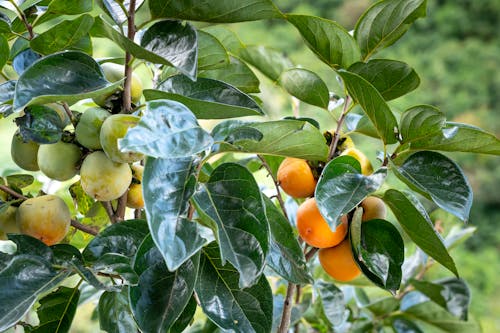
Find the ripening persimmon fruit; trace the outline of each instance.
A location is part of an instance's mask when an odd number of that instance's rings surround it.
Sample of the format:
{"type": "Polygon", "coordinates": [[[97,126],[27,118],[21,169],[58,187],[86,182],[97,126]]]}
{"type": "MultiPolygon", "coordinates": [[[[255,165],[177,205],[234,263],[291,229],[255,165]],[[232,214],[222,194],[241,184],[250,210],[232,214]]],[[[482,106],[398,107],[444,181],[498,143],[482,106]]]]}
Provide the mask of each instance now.
{"type": "Polygon", "coordinates": [[[349,239],[345,239],[339,244],[333,247],[320,249],[318,255],[320,263],[327,274],[337,281],[348,282],[359,276],[361,272],[354,258],[349,239]]]}
{"type": "Polygon", "coordinates": [[[100,141],[100,133],[101,127],[105,119],[112,114],[103,108],[96,107],[87,109],[82,115],[75,129],[75,133],[76,139],[81,145],[89,149],[95,150],[102,148],[100,141]]]}
{"type": "Polygon", "coordinates": [[[138,116],[127,114],[115,114],[106,118],[102,124],[99,137],[101,146],[105,153],[113,162],[120,163],[131,163],[136,162],[144,158],[143,154],[135,152],[122,152],[118,146],[118,140],[122,139],[126,135],[129,128],[135,127],[138,123],[140,119],[138,116]]]}
{"type": "Polygon", "coordinates": [[[38,152],[40,146],[37,142],[29,141],[25,142],[20,133],[18,129],[12,138],[11,145],[11,156],[13,161],[21,168],[28,171],[38,171],[39,167],[37,158],[38,152]]]}
{"type": "Polygon", "coordinates": [[[382,199],[373,196],[369,196],[362,201],[361,205],[363,209],[362,221],[366,221],[374,219],[385,219],[387,212],[385,204],[382,199]]]}
{"type": "Polygon", "coordinates": [[[312,196],[314,193],[317,182],[307,161],[296,158],[285,158],[280,165],[277,174],[277,178],[281,187],[285,193],[295,198],[304,198],[312,196]]]}
{"type": "Polygon", "coordinates": [[[65,181],[70,179],[77,174],[78,170],[77,168],[81,158],[82,154],[81,150],[76,144],[60,141],[53,144],[44,144],[40,146],[37,156],[40,171],[48,177],[55,180],[61,181],[65,181]]]}
{"type": "Polygon", "coordinates": [[[131,184],[127,193],[127,207],[135,209],[142,209],[144,206],[144,200],[142,190],[142,177],[144,169],[142,165],[135,164],[131,166],[133,174],[133,178],[139,183],[133,183],[131,184]]]}
{"type": "Polygon", "coordinates": [[[373,173],[373,168],[370,161],[369,160],[365,154],[358,149],[356,148],[348,148],[341,153],[341,155],[345,155],[353,157],[357,160],[358,160],[361,166],[361,171],[363,175],[369,175],[373,173]]]}
{"type": "Polygon", "coordinates": [[[346,237],[348,226],[348,221],[347,216],[343,215],[341,219],[342,223],[336,227],[335,231],[331,230],[326,220],[322,216],[317,206],[316,199],[314,198],[309,198],[298,207],[297,214],[296,223],[299,234],[304,241],[311,246],[319,248],[326,248],[334,246],[340,243],[346,237]]]}

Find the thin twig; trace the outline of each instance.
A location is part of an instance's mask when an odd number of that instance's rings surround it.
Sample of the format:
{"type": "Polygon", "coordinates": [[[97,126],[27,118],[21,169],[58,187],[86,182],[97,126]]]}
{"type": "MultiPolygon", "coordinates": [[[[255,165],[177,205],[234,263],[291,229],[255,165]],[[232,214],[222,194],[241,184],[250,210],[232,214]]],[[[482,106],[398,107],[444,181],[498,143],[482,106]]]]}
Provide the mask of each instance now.
{"type": "Polygon", "coordinates": [[[317,248],[312,248],[312,249],[308,251],[305,255],[305,257],[306,261],[312,260],[310,259],[317,253],[319,249],[317,248]]]}
{"type": "Polygon", "coordinates": [[[114,224],[114,212],[110,201],[102,201],[101,203],[106,211],[107,214],[112,224],[113,222],[114,224]]]}
{"type": "Polygon", "coordinates": [[[261,155],[257,155],[265,169],[267,170],[272,179],[276,189],[277,194],[276,197],[277,198],[282,211],[285,217],[288,219],[288,216],[286,210],[285,204],[283,200],[279,186],[279,182],[274,176],[271,168],[267,162],[261,155]]]}
{"type": "Polygon", "coordinates": [[[294,294],[296,286],[294,283],[289,282],[288,285],[284,303],[281,321],[277,332],[280,333],[287,333],[290,324],[291,318],[291,313],[293,305],[293,301],[292,301],[294,294]]]}
{"type": "Polygon", "coordinates": [[[63,102],[62,105],[66,113],[69,118],[71,123],[74,125],[76,125],[75,123],[75,119],[70,109],[68,104],[65,102],[63,102]]]}
{"type": "MultiPolygon", "coordinates": [[[[123,106],[125,113],[130,113],[132,109],[131,96],[132,69],[131,63],[132,61],[132,56],[130,52],[126,52],[125,57],[125,79],[123,97],[123,106]]],[[[132,41],[134,40],[136,29],[134,19],[135,21],[135,6],[136,2],[135,0],[131,0],[129,5],[128,20],[127,19],[128,25],[127,37],[132,41]]]]}
{"type": "Polygon", "coordinates": [[[117,207],[113,217],[114,219],[114,223],[120,222],[124,220],[125,213],[126,209],[127,198],[128,190],[118,199],[117,207]]]}
{"type": "Polygon", "coordinates": [[[14,197],[21,199],[27,199],[29,198],[13,190],[9,187],[4,185],[0,185],[0,190],[13,196],[14,197]]]}
{"type": "MultiPolygon", "coordinates": [[[[302,288],[300,285],[296,285],[295,303],[295,304],[299,304],[302,294],[302,288]]],[[[300,321],[298,321],[294,326],[293,331],[295,332],[293,333],[298,333],[299,331],[300,321]]]]}
{"type": "Polygon", "coordinates": [[[332,159],[333,159],[335,153],[337,148],[338,142],[340,137],[339,133],[346,116],[350,110],[349,105],[350,107],[351,99],[347,94],[344,104],[343,110],[341,115],[337,122],[337,127],[333,135],[333,138],[329,148],[328,161],[332,159]]]}
{"type": "Polygon", "coordinates": [[[77,229],[89,234],[94,235],[94,236],[98,234],[98,230],[96,230],[96,228],[91,226],[85,225],[75,220],[71,220],[71,226],[72,226],[77,229]]]}
{"type": "Polygon", "coordinates": [[[24,13],[16,3],[14,0],[9,0],[9,1],[15,8],[18,14],[18,15],[25,26],[28,32],[30,37],[29,39],[33,39],[34,37],[33,28],[31,24],[28,21],[25,14],[24,13]]]}

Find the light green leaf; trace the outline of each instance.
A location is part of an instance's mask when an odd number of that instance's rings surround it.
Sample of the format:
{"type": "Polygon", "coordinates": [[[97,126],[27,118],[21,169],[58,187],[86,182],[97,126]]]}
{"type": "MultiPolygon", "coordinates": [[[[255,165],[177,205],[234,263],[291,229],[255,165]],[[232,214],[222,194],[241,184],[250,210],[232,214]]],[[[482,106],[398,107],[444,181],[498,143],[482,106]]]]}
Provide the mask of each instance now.
{"type": "Polygon", "coordinates": [[[281,74],[281,73],[290,68],[294,67],[293,63],[282,53],[271,48],[259,45],[260,46],[247,46],[240,50],[239,54],[242,59],[257,69],[270,79],[277,82],[281,74]]]}
{"type": "Polygon", "coordinates": [[[327,86],[323,80],[315,73],[306,69],[296,68],[286,70],[282,73],[279,79],[279,82],[287,92],[304,102],[326,109],[329,103],[329,91],[327,86]]]}
{"type": "Polygon", "coordinates": [[[30,333],[42,333],[46,332],[61,333],[69,332],[77,308],[80,295],[80,291],[76,288],[59,287],[58,289],[39,300],[40,306],[37,310],[37,315],[40,322],[37,326],[30,331],[30,333]]]}
{"type": "Polygon", "coordinates": [[[198,73],[198,77],[211,79],[225,82],[246,93],[256,93],[260,92],[259,85],[260,84],[259,80],[247,64],[232,56],[229,63],[220,68],[209,70],[205,70],[198,73]]]}
{"type": "Polygon", "coordinates": [[[229,64],[229,57],[224,47],[218,39],[209,33],[202,30],[197,30],[198,40],[198,69],[201,70],[214,69],[223,67],[229,64]]]}
{"type": "Polygon", "coordinates": [[[128,290],[124,289],[120,292],[110,292],[106,291],[100,296],[98,305],[99,323],[101,329],[109,333],[127,333],[137,331],[137,326],[132,315],[129,305],[128,294],[128,290]]]}
{"type": "Polygon", "coordinates": [[[418,105],[408,109],[402,114],[400,122],[400,128],[402,143],[407,143],[435,135],[439,134],[446,122],[446,118],[444,114],[435,107],[428,105],[418,105]]]}

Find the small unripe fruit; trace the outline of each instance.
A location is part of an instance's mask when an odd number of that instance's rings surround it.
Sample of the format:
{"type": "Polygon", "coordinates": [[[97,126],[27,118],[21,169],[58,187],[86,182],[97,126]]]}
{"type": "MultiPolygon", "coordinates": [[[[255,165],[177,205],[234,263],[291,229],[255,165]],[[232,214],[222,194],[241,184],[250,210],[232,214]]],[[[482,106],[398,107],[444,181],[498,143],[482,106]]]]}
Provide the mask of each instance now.
{"type": "Polygon", "coordinates": [[[307,161],[295,158],[285,158],[279,167],[277,174],[277,178],[281,187],[285,193],[295,198],[304,198],[312,196],[314,193],[317,182],[307,161]]]}
{"type": "Polygon", "coordinates": [[[366,221],[374,219],[385,219],[387,214],[386,206],[382,199],[373,196],[369,196],[362,201],[361,205],[363,209],[362,221],[366,221]]]}
{"type": "Polygon", "coordinates": [[[100,133],[101,127],[105,119],[111,115],[107,110],[100,108],[96,107],[94,108],[90,108],[85,111],[81,117],[77,125],[75,130],[76,140],[83,146],[89,149],[95,150],[102,149],[100,141],[100,133]]]}
{"type": "Polygon", "coordinates": [[[113,161],[119,163],[132,163],[140,160],[144,158],[144,155],[136,152],[121,152],[118,147],[118,140],[123,138],[126,134],[129,128],[136,126],[140,119],[139,117],[127,114],[116,114],[107,118],[102,124],[100,134],[100,142],[103,149],[107,156],[113,161]]]}
{"type": "Polygon", "coordinates": [[[11,156],[13,161],[21,168],[28,171],[38,171],[39,167],[37,158],[38,152],[40,145],[32,141],[24,142],[21,135],[18,130],[14,135],[12,139],[11,146],[11,156]]]}
{"type": "Polygon", "coordinates": [[[17,224],[16,218],[17,208],[13,206],[9,206],[6,210],[0,213],[0,240],[7,240],[7,234],[12,233],[19,233],[21,232],[17,224]]]}
{"type": "Polygon", "coordinates": [[[55,180],[62,181],[68,180],[77,174],[77,168],[82,156],[82,152],[77,145],[60,141],[54,144],[47,144],[41,145],[38,154],[38,164],[42,172],[48,177],[55,180]]]}
{"type": "MultiPolygon", "coordinates": [[[[122,65],[108,62],[101,65],[105,78],[110,82],[114,83],[124,78],[125,67],[122,65]]],[[[134,73],[132,73],[131,90],[131,99],[133,103],[138,103],[142,95],[143,90],[142,83],[139,77],[134,73]]],[[[99,105],[103,107],[105,106],[105,100],[111,95],[107,95],[94,98],[94,102],[99,105]]]]}
{"type": "Polygon", "coordinates": [[[71,223],[71,217],[69,209],[65,202],[57,196],[53,195],[45,195],[25,200],[19,207],[16,218],[21,232],[31,236],[37,238],[49,246],[59,243],[65,237],[69,230],[71,223]]]}
{"type": "Polygon", "coordinates": [[[373,168],[369,160],[364,153],[359,150],[356,148],[349,148],[344,151],[343,151],[341,155],[345,155],[353,157],[358,160],[361,166],[361,171],[363,175],[369,175],[373,173],[373,168]]]}
{"type": "Polygon", "coordinates": [[[142,192],[142,185],[140,184],[131,184],[127,193],[127,207],[135,209],[142,209],[144,206],[144,200],[142,192]]]}

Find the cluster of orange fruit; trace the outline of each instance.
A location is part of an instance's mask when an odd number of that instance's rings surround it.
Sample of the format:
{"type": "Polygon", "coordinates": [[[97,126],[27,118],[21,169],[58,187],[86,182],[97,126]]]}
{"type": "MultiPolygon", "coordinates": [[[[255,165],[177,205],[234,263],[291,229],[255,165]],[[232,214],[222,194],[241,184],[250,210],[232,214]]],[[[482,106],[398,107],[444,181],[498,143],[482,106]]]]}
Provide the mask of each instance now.
{"type": "MultiPolygon", "coordinates": [[[[294,198],[308,198],[298,207],[296,218],[296,225],[300,236],[304,242],[311,246],[319,249],[319,261],[326,273],[336,280],[346,282],[353,280],[361,274],[360,270],[354,258],[348,236],[349,221],[347,215],[341,216],[341,223],[333,232],[319,211],[314,194],[317,182],[309,163],[305,160],[294,158],[285,158],[279,167],[277,176],[280,186],[284,192],[294,198]]],[[[360,203],[363,208],[362,222],[374,219],[386,219],[386,207],[382,200],[373,196],[369,196],[360,203]]],[[[341,155],[348,155],[357,159],[362,167],[362,173],[366,175],[372,173],[373,169],[369,160],[362,152],[352,147],[344,150],[341,155]]]]}

